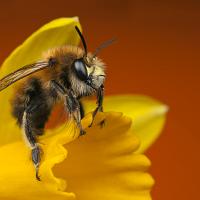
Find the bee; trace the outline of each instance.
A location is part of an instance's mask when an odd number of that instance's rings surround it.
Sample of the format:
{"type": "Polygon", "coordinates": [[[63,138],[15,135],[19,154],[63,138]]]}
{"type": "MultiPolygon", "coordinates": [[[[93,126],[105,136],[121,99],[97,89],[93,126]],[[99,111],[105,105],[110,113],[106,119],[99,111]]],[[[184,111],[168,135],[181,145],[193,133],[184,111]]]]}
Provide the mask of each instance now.
{"type": "Polygon", "coordinates": [[[81,125],[81,120],[84,116],[83,108],[80,99],[83,97],[96,94],[97,98],[97,106],[92,115],[93,119],[90,125],[91,126],[98,111],[103,112],[103,104],[105,73],[105,65],[97,56],[98,52],[113,42],[113,39],[104,43],[97,48],[93,54],[88,52],[85,40],[81,32],[76,25],[75,28],[82,42],[83,48],[75,46],[63,46],[47,50],[43,55],[41,60],[23,67],[6,76],[0,80],[0,91],[6,88],[17,81],[23,79],[19,83],[11,101],[12,105],[12,115],[16,118],[18,125],[22,128],[26,140],[30,146],[32,161],[35,167],[36,179],[40,182],[39,169],[42,150],[38,142],[38,137],[44,133],[44,128],[47,121],[55,104],[61,101],[64,105],[70,118],[74,119],[80,131],[80,135],[86,134],[81,125]]]}

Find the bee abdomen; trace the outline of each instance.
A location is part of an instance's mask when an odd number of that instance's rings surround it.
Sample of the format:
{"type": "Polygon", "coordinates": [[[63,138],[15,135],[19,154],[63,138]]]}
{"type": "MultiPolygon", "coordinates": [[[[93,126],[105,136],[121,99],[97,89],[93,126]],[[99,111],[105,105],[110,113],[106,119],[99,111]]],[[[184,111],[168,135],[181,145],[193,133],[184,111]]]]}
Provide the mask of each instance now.
{"type": "Polygon", "coordinates": [[[42,134],[45,124],[46,123],[51,112],[52,106],[49,100],[48,91],[44,88],[40,79],[32,77],[32,78],[28,79],[21,88],[17,91],[16,92],[16,96],[13,100],[13,116],[16,118],[19,125],[22,126],[24,112],[28,113],[29,117],[29,124],[33,131],[34,129],[34,134],[42,134]]]}

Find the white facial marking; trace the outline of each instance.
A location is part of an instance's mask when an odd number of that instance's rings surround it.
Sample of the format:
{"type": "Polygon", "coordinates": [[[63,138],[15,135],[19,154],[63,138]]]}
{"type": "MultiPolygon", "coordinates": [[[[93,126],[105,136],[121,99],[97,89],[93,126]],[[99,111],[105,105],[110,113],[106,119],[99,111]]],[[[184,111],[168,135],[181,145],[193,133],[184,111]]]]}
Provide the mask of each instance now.
{"type": "Polygon", "coordinates": [[[105,74],[102,68],[98,66],[93,66],[91,67],[86,67],[87,69],[88,75],[92,74],[94,76],[104,75],[105,77],[105,74]]]}

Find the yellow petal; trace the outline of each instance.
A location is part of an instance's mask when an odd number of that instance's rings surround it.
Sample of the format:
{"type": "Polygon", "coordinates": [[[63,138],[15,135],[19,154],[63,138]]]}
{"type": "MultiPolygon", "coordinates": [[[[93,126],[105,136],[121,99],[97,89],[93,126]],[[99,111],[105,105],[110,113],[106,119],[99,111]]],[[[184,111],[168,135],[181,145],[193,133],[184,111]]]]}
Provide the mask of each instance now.
{"type": "Polygon", "coordinates": [[[74,199],[75,195],[73,193],[69,193],[63,192],[66,186],[65,181],[55,178],[51,170],[52,166],[66,158],[67,152],[62,146],[62,144],[70,141],[76,138],[79,132],[71,122],[67,127],[66,131],[60,134],[56,134],[50,137],[44,137],[40,140],[43,151],[43,161],[40,168],[41,182],[37,181],[35,177],[35,170],[31,161],[30,149],[27,147],[23,141],[16,142],[7,144],[0,147],[0,185],[1,183],[0,192],[0,199],[9,200],[28,200],[26,199],[35,200],[55,200],[63,200],[74,199]]]}
{"type": "Polygon", "coordinates": [[[150,194],[150,190],[154,182],[150,175],[146,172],[150,164],[149,160],[143,155],[135,153],[139,146],[139,139],[130,131],[131,123],[130,118],[125,117],[120,113],[110,113],[98,114],[95,125],[91,128],[86,129],[87,134],[84,136],[79,138],[71,143],[65,145],[68,151],[68,158],[61,164],[57,165],[54,169],[55,174],[60,177],[66,179],[68,184],[67,191],[72,192],[77,196],[77,199],[86,200],[108,200],[112,199],[119,200],[146,200],[151,199],[150,194]],[[100,121],[105,118],[105,126],[101,129],[99,125],[100,121]]]}
{"type": "MultiPolygon", "coordinates": [[[[168,108],[167,106],[149,97],[137,95],[122,95],[116,96],[105,97],[104,104],[104,111],[112,111],[121,112],[127,116],[131,117],[133,122],[132,129],[134,133],[139,137],[141,141],[141,145],[137,152],[143,152],[157,139],[161,132],[163,128],[164,122],[165,124],[166,114],[168,108]]],[[[94,101],[85,100],[83,102],[86,113],[92,111],[96,105],[94,101]]]]}
{"type": "MultiPolygon", "coordinates": [[[[54,20],[47,24],[42,27],[34,33],[21,45],[14,50],[11,54],[5,61],[1,67],[0,74],[1,78],[8,74],[25,65],[30,64],[36,61],[41,58],[42,52],[46,51],[47,49],[62,45],[67,44],[77,45],[79,41],[79,38],[74,28],[75,25],[80,26],[77,16],[72,18],[62,18],[54,20]]],[[[0,124],[0,145],[13,141],[17,140],[17,139],[21,138],[21,133],[19,129],[16,130],[15,125],[16,127],[16,123],[11,114],[10,99],[13,93],[13,89],[16,85],[12,85],[0,93],[0,103],[1,107],[0,124]],[[6,123],[10,123],[8,127],[6,123]],[[15,130],[13,133],[13,127],[15,130]]]]}
{"type": "Polygon", "coordinates": [[[73,123],[69,123],[67,127],[63,131],[58,134],[52,133],[50,137],[43,136],[39,141],[43,150],[43,160],[40,169],[41,183],[35,179],[35,171],[30,156],[30,150],[25,146],[23,142],[17,142],[8,144],[0,147],[0,199],[9,200],[24,200],[28,199],[33,200],[64,200],[73,199],[90,200],[99,199],[104,200],[111,199],[120,200],[124,199],[146,200],[150,200],[150,190],[154,182],[150,175],[146,172],[150,164],[149,160],[143,155],[134,153],[139,146],[139,141],[135,135],[130,132],[131,120],[119,113],[99,113],[92,128],[87,128],[91,121],[91,114],[87,115],[82,121],[82,125],[86,129],[87,135],[78,138],[79,131],[73,123]],[[104,118],[106,121],[105,127],[100,128],[99,124],[104,118]],[[55,178],[51,168],[58,163],[53,169],[54,173],[62,179],[55,178]],[[65,144],[65,148],[63,148],[62,144],[65,144]]]}

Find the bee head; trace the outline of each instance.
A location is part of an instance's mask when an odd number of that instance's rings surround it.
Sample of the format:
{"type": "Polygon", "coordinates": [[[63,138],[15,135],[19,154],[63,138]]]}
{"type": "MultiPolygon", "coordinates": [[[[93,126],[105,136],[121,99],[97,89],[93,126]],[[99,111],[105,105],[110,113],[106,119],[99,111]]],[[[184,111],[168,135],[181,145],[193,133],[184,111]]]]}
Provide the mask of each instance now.
{"type": "Polygon", "coordinates": [[[101,45],[97,48],[93,54],[89,54],[87,50],[87,46],[84,38],[81,32],[77,26],[75,26],[75,28],[81,39],[84,49],[84,53],[82,57],[75,60],[74,59],[73,66],[72,66],[75,73],[79,80],[83,81],[84,82],[89,86],[96,90],[103,85],[105,78],[105,73],[104,71],[105,65],[97,56],[98,53],[101,49],[106,47],[114,41],[113,39],[106,42],[101,45]]]}
{"type": "Polygon", "coordinates": [[[103,85],[105,78],[105,74],[104,69],[105,64],[99,59],[95,57],[96,58],[91,58],[91,54],[90,56],[84,57],[77,59],[73,62],[73,68],[74,72],[79,80],[84,82],[87,85],[91,87],[96,90],[102,85],[103,85]]]}

